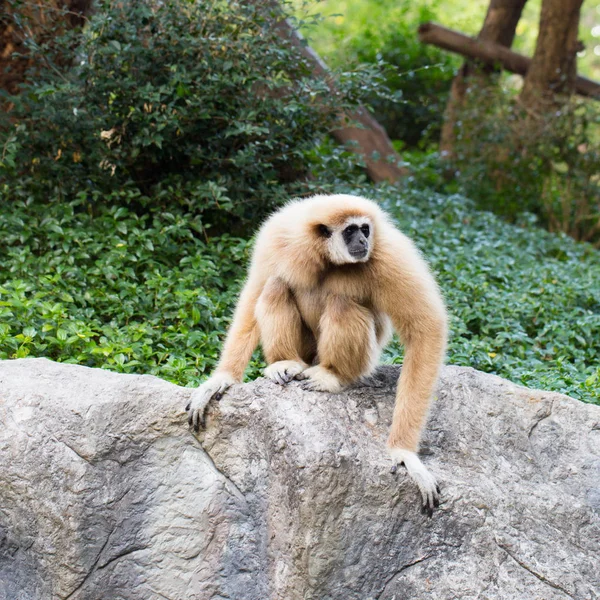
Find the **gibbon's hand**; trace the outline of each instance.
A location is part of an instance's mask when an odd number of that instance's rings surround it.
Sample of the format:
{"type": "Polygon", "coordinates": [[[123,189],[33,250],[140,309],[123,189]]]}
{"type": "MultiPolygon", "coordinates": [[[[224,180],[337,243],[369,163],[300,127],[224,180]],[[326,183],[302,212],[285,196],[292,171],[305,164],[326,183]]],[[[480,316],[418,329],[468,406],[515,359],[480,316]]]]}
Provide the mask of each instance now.
{"type": "Polygon", "coordinates": [[[392,469],[392,473],[396,472],[397,464],[404,464],[409,475],[418,486],[422,497],[422,512],[432,518],[433,510],[439,506],[440,500],[440,489],[435,478],[427,469],[423,464],[416,453],[402,448],[389,448],[390,455],[394,463],[392,469]]]}
{"type": "Polygon", "coordinates": [[[197,433],[201,427],[205,428],[205,422],[204,415],[206,407],[211,399],[220,400],[224,392],[232,385],[236,383],[235,379],[227,373],[216,373],[196,389],[193,392],[189,402],[186,407],[188,414],[188,423],[197,433]]]}

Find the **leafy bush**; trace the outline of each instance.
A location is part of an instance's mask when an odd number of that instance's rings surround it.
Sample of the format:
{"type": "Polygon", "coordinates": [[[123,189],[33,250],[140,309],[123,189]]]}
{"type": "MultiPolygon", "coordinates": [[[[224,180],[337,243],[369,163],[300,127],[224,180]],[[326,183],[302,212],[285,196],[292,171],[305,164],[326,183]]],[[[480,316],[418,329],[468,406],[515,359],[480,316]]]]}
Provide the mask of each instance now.
{"type": "MultiPolygon", "coordinates": [[[[455,69],[456,60],[448,54],[437,48],[421,44],[416,35],[417,23],[402,21],[391,26],[375,30],[367,29],[349,43],[348,49],[360,63],[384,64],[385,82],[390,91],[395,93],[395,97],[372,96],[366,98],[374,110],[374,114],[392,139],[399,140],[407,146],[422,146],[438,140],[441,130],[444,112],[455,69]]],[[[428,12],[424,9],[420,21],[428,20],[428,12]]]]}
{"type": "MultiPolygon", "coordinates": [[[[508,224],[490,213],[476,210],[471,201],[460,195],[444,195],[414,191],[396,201],[385,194],[383,201],[398,220],[400,227],[415,240],[437,272],[452,318],[448,362],[494,373],[526,386],[554,390],[588,401],[600,404],[600,256],[590,245],[577,243],[563,235],[550,234],[525,221],[518,226],[508,224]]],[[[391,356],[400,357],[400,347],[391,347],[391,356]]]]}
{"type": "Polygon", "coordinates": [[[15,189],[34,193],[37,197],[68,198],[84,193],[90,203],[105,203],[114,189],[124,189],[137,203],[192,206],[195,213],[208,213],[205,222],[231,228],[231,218],[254,221],[289,194],[292,182],[306,175],[306,154],[331,127],[340,109],[357,102],[356,92],[369,83],[342,76],[337,80],[340,95],[332,94],[325,82],[312,77],[310,68],[294,49],[277,37],[269,2],[224,2],[208,0],[170,0],[158,3],[147,0],[134,3],[101,0],[83,33],[75,32],[52,40],[52,46],[31,44],[31,53],[47,66],[20,95],[6,98],[15,107],[0,119],[2,153],[0,175],[14,184],[5,191],[9,200],[16,196],[15,189]],[[62,68],[51,62],[59,48],[62,65],[70,51],[75,68],[62,68]]]}
{"type": "Polygon", "coordinates": [[[600,113],[595,105],[575,100],[549,115],[538,115],[534,118],[522,114],[509,91],[485,89],[472,85],[457,130],[455,167],[458,171],[458,182],[464,192],[481,206],[513,219],[526,210],[538,216],[540,223],[553,231],[563,231],[576,239],[590,241],[600,248],[600,148],[598,141],[600,113]]]}

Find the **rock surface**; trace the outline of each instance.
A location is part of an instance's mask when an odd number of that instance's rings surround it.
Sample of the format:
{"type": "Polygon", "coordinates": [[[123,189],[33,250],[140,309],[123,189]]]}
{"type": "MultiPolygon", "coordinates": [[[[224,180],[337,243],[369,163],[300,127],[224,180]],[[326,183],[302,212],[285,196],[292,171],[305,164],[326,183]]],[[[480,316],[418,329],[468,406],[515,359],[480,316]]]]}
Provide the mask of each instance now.
{"type": "Polygon", "coordinates": [[[0,362],[0,600],[249,600],[566,599],[594,599],[600,597],[600,409],[557,394],[528,390],[468,368],[445,367],[424,440],[426,463],[442,483],[442,504],[431,520],[418,511],[418,492],[403,470],[392,476],[384,445],[392,411],[397,367],[382,367],[368,386],[359,386],[337,396],[304,392],[294,383],[284,389],[264,380],[235,387],[209,410],[207,431],[197,439],[188,429],[184,409],[190,391],[149,376],[124,375],[39,359],[0,362]]]}

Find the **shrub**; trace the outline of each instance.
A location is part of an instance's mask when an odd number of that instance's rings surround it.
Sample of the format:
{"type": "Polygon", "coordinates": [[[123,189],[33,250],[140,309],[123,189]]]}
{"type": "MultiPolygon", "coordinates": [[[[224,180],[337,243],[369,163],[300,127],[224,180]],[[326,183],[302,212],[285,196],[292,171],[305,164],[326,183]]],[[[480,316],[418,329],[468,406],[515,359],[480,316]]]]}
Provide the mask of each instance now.
{"type": "MultiPolygon", "coordinates": [[[[397,220],[401,229],[415,240],[437,273],[451,316],[448,362],[494,373],[526,386],[558,391],[583,400],[600,403],[600,255],[590,245],[575,242],[566,236],[544,232],[530,222],[523,221],[517,226],[507,223],[490,213],[476,210],[472,202],[463,196],[434,194],[430,191],[405,192],[399,199],[391,192],[380,193],[380,198],[397,220]]],[[[388,360],[401,361],[401,347],[393,345],[388,351],[388,360]]]]}
{"type": "Polygon", "coordinates": [[[134,3],[101,0],[82,34],[71,32],[49,46],[32,46],[49,66],[20,95],[7,98],[15,107],[0,120],[2,154],[0,174],[12,182],[7,198],[23,189],[37,197],[68,198],[84,193],[89,202],[105,203],[114,189],[127,189],[127,197],[143,204],[185,205],[195,212],[206,214],[205,225],[211,222],[230,229],[232,217],[240,221],[255,220],[288,195],[294,181],[306,175],[306,154],[331,127],[340,109],[357,102],[356,91],[369,83],[340,76],[337,82],[341,94],[332,94],[325,82],[315,78],[298,52],[278,38],[268,0],[250,3],[203,0],[169,0],[158,3],[147,0],[134,3]],[[50,62],[55,48],[60,48],[62,65],[68,51],[77,65],[72,69],[61,68],[50,62]]]}
{"type": "Polygon", "coordinates": [[[537,216],[541,224],[553,231],[561,231],[577,239],[590,241],[600,248],[600,148],[598,144],[600,112],[593,104],[575,100],[550,114],[533,118],[521,114],[518,105],[509,92],[471,86],[457,131],[455,168],[458,172],[458,182],[462,190],[481,206],[513,219],[524,211],[529,211],[537,216]]]}
{"type": "MultiPolygon", "coordinates": [[[[417,23],[401,21],[379,31],[366,30],[350,41],[349,48],[359,62],[385,65],[385,82],[390,91],[395,93],[395,97],[370,96],[367,101],[373,108],[375,116],[392,139],[399,140],[409,147],[438,143],[445,108],[454,73],[455,59],[438,48],[421,44],[417,37],[417,23]]],[[[428,12],[423,10],[421,20],[428,20],[428,12]]]]}
{"type": "Polygon", "coordinates": [[[18,200],[0,214],[0,359],[42,356],[55,360],[125,372],[150,373],[180,384],[196,381],[199,375],[213,367],[218,357],[220,338],[227,325],[238,288],[243,278],[249,245],[247,241],[226,235],[207,243],[196,235],[202,227],[199,217],[179,208],[169,211],[152,207],[141,217],[121,204],[124,198],[109,198],[93,215],[81,210],[78,202],[44,204],[18,200]]]}

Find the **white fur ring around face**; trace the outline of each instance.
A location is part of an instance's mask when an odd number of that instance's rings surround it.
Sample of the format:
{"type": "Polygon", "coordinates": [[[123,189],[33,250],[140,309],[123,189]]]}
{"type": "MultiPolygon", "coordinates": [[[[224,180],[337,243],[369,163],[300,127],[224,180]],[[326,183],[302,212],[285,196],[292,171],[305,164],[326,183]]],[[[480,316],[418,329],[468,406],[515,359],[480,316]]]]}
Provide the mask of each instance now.
{"type": "Polygon", "coordinates": [[[207,380],[196,389],[192,393],[190,400],[186,408],[188,415],[188,424],[193,427],[195,431],[199,431],[200,427],[205,425],[204,418],[205,409],[209,402],[213,397],[219,400],[222,395],[229,387],[237,382],[229,373],[216,373],[207,380]]]}
{"type": "Polygon", "coordinates": [[[272,363],[264,371],[265,376],[278,384],[283,385],[287,383],[298,376],[309,366],[302,362],[291,360],[283,360],[272,363]]]}
{"type": "Polygon", "coordinates": [[[304,379],[302,384],[302,388],[307,390],[324,392],[337,393],[341,391],[343,387],[336,375],[335,375],[320,365],[316,365],[303,371],[300,378],[304,379]]]}
{"type": "Polygon", "coordinates": [[[422,497],[422,511],[432,517],[433,509],[439,506],[439,498],[440,492],[439,487],[435,478],[428,470],[415,452],[400,448],[388,448],[390,455],[395,466],[403,463],[405,466],[409,475],[418,486],[422,497]]]}

